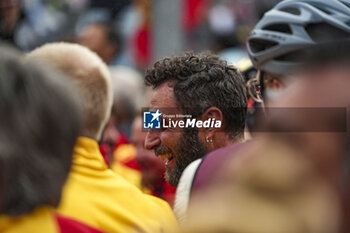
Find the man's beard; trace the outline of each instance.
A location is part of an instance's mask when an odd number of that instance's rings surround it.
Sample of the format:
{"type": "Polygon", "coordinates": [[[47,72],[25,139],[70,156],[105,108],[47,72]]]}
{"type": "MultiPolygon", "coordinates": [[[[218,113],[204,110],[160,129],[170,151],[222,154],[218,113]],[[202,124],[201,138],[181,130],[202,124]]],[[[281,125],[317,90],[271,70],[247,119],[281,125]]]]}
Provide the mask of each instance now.
{"type": "Polygon", "coordinates": [[[166,181],[172,186],[177,186],[179,182],[181,176],[186,167],[192,162],[199,158],[201,158],[208,152],[205,147],[201,140],[199,139],[198,134],[198,129],[185,129],[176,146],[175,147],[175,151],[173,151],[169,148],[162,145],[156,149],[156,154],[171,153],[175,160],[175,168],[166,168],[165,177],[166,181]]]}

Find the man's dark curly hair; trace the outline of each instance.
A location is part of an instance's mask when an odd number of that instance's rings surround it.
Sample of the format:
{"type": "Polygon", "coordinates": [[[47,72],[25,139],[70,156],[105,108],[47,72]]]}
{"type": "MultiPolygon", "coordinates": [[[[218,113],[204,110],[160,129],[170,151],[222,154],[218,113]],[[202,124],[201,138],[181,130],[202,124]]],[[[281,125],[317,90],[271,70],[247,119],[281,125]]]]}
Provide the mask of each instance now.
{"type": "Polygon", "coordinates": [[[247,95],[243,76],[235,67],[227,65],[226,61],[221,60],[215,55],[209,52],[195,54],[192,52],[187,52],[179,56],[167,57],[156,62],[153,67],[146,71],[145,80],[146,85],[155,88],[164,83],[170,81],[174,81],[174,95],[178,106],[186,114],[190,114],[194,117],[198,117],[206,111],[210,107],[214,106],[220,109],[223,115],[223,123],[225,131],[231,138],[243,136],[247,106],[247,95]]]}

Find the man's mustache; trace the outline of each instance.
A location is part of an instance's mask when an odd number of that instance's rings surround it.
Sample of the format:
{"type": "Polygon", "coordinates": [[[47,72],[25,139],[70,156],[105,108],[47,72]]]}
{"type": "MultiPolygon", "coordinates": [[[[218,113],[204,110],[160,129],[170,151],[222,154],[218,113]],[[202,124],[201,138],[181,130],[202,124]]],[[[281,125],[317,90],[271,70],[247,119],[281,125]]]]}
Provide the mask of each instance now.
{"type": "Polygon", "coordinates": [[[155,154],[158,156],[162,154],[164,154],[169,153],[173,155],[174,154],[172,150],[169,148],[163,145],[161,145],[157,147],[154,149],[155,154]]]}

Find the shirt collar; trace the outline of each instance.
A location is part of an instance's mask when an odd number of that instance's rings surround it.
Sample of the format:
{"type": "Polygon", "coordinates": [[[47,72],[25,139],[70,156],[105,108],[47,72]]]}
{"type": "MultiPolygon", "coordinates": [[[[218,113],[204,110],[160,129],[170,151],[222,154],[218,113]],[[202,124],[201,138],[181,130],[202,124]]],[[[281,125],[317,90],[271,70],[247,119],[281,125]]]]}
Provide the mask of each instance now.
{"type": "Polygon", "coordinates": [[[97,170],[103,170],[107,169],[107,165],[105,163],[102,155],[99,149],[99,146],[96,140],[86,137],[78,137],[76,144],[74,148],[73,163],[73,167],[77,165],[80,166],[88,167],[97,170]]]}

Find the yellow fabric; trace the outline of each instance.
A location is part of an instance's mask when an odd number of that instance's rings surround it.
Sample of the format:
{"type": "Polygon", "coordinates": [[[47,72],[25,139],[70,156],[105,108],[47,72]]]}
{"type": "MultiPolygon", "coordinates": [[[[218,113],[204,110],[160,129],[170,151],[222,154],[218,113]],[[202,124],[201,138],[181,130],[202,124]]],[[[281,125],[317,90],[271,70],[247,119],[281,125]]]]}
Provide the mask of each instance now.
{"type": "Polygon", "coordinates": [[[129,161],[133,159],[135,159],[136,151],[137,153],[135,146],[131,144],[123,144],[119,146],[118,147],[114,153],[114,161],[119,162],[120,162],[124,163],[129,161]]]}
{"type": "Polygon", "coordinates": [[[124,164],[129,161],[135,159],[136,152],[136,148],[131,144],[123,144],[118,147],[113,154],[114,154],[114,160],[111,169],[116,172],[126,180],[130,183],[134,185],[139,189],[141,190],[141,183],[142,173],[139,171],[126,166],[124,164]]]}
{"type": "Polygon", "coordinates": [[[233,64],[234,65],[242,72],[246,71],[247,70],[253,66],[253,65],[250,59],[246,57],[239,60],[239,61],[233,64]]]}
{"type": "Polygon", "coordinates": [[[0,232],[3,233],[58,233],[59,231],[58,225],[53,216],[53,212],[52,208],[46,207],[42,207],[37,209],[36,209],[29,214],[14,218],[15,217],[10,217],[2,215],[0,217],[0,232]]]}
{"type": "Polygon", "coordinates": [[[67,182],[64,188],[61,204],[58,211],[63,214],[109,232],[168,232],[178,227],[175,218],[168,204],[164,201],[152,196],[144,194],[135,187],[127,182],[119,175],[107,168],[99,151],[97,142],[89,138],[81,137],[78,140],[74,150],[73,163],[72,169],[67,182]]]}

